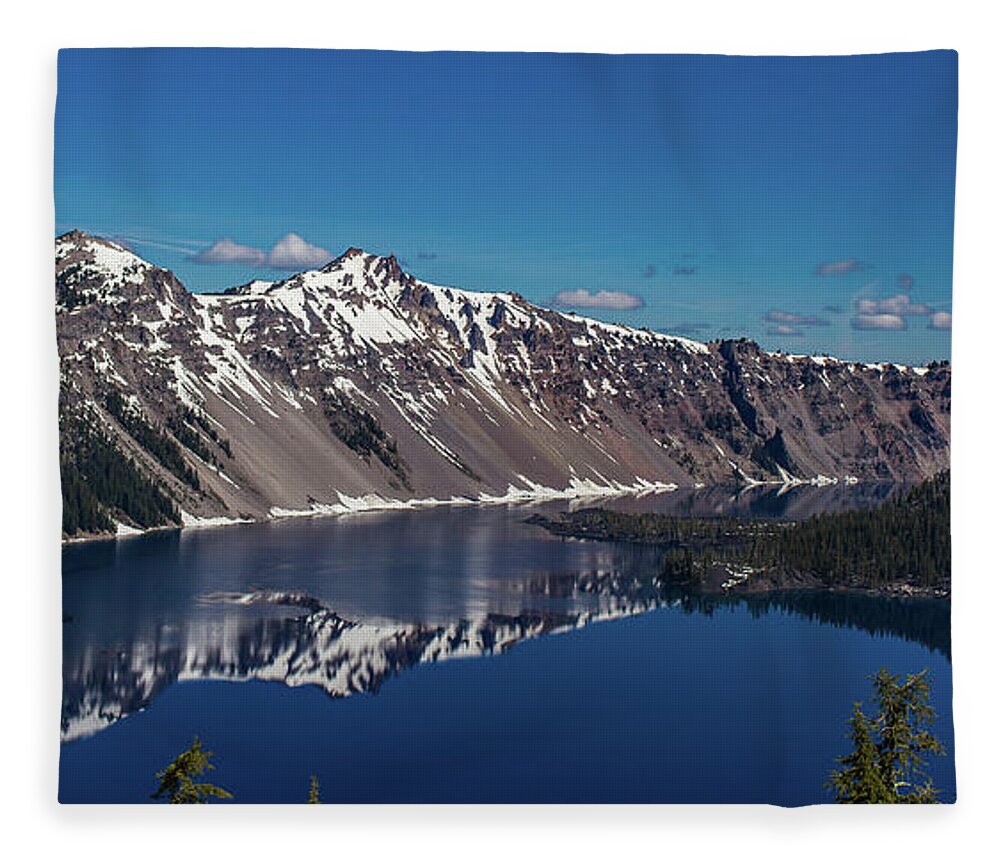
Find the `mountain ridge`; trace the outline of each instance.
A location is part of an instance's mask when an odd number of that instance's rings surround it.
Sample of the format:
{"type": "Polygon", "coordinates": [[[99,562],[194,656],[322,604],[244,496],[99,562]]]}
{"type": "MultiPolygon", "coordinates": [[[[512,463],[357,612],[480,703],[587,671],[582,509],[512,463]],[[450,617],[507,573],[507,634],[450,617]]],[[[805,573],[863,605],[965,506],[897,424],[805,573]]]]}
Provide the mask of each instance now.
{"type": "Polygon", "coordinates": [[[61,371],[61,463],[74,480],[79,503],[95,511],[84,534],[374,507],[616,492],[698,483],[851,479],[917,480],[948,467],[951,367],[935,364],[921,368],[769,353],[747,340],[704,343],[538,307],[514,292],[480,292],[430,284],[405,272],[397,260],[351,248],[322,268],[208,294],[192,294],[170,271],[153,265],[117,243],[75,230],[56,238],[56,312],[61,371]],[[165,522],[146,522],[87,476],[87,452],[96,448],[121,455],[128,486],[163,495],[175,508],[165,522]],[[83,446],[81,425],[97,436],[83,446]]]}

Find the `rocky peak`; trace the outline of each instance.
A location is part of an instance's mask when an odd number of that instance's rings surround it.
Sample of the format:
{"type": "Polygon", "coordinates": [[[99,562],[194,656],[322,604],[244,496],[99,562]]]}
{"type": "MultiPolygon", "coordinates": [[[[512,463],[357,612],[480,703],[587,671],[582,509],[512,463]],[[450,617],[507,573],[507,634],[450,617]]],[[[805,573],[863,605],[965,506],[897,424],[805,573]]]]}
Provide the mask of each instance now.
{"type": "Polygon", "coordinates": [[[373,277],[382,283],[389,282],[406,282],[414,278],[404,271],[397,257],[392,254],[386,256],[374,254],[365,254],[366,268],[373,277]]]}
{"type": "Polygon", "coordinates": [[[332,291],[338,293],[345,290],[364,295],[378,295],[382,298],[398,299],[403,292],[417,283],[416,279],[404,271],[395,255],[382,256],[367,252],[360,248],[351,246],[336,258],[321,269],[296,275],[281,284],[318,288],[320,292],[332,291]]]}
{"type": "Polygon", "coordinates": [[[57,249],[60,245],[71,244],[81,244],[86,241],[93,239],[95,241],[104,241],[91,236],[80,229],[74,229],[56,237],[56,243],[57,249]]]}
{"type": "Polygon", "coordinates": [[[119,243],[75,230],[58,237],[55,242],[57,308],[65,311],[96,302],[113,305],[139,298],[144,293],[155,292],[158,300],[164,298],[164,290],[186,292],[172,274],[148,263],[119,243]]]}

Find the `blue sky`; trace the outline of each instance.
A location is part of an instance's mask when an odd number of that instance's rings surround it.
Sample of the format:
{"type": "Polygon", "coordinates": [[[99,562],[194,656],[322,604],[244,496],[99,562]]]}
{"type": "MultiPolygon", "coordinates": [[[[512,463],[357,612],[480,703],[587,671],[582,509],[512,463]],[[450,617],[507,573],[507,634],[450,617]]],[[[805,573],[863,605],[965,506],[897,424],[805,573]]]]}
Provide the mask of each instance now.
{"type": "Polygon", "coordinates": [[[821,58],[265,51],[171,49],[60,51],[55,170],[57,232],[77,228],[124,239],[143,257],[174,270],[193,291],[216,290],[258,277],[274,279],[353,245],[402,258],[408,270],[429,281],[477,289],[516,290],[532,300],[607,319],[708,339],[742,335],[790,352],[826,352],[852,359],[918,362],[949,357],[958,56],[952,52],[821,58]]]}

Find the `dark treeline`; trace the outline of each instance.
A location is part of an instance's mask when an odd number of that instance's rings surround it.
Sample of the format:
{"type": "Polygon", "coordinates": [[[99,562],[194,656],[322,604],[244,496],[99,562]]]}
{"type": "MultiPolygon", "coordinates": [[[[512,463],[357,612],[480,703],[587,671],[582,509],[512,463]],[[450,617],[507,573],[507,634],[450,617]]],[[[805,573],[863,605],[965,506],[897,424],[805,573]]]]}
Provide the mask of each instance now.
{"type": "Polygon", "coordinates": [[[565,514],[556,520],[536,515],[528,520],[560,536],[664,545],[664,578],[673,582],[705,583],[722,569],[735,568],[748,576],[747,587],[770,588],[820,586],[883,589],[903,585],[942,591],[950,589],[950,473],[944,472],[905,492],[892,497],[874,508],[821,514],[800,522],[781,522],[719,518],[688,518],[651,513],[631,515],[597,508],[565,514]]]}
{"type": "Polygon", "coordinates": [[[203,461],[212,465],[218,466],[218,459],[193,424],[193,418],[194,414],[190,409],[178,416],[174,416],[168,419],[167,426],[170,432],[178,442],[197,456],[203,461]]]}
{"type": "Polygon", "coordinates": [[[872,509],[822,514],[778,529],[751,531],[744,540],[728,545],[717,545],[696,553],[686,549],[671,549],[665,560],[666,575],[691,579],[699,579],[713,564],[736,565],[779,575],[805,574],[818,580],[821,585],[872,588],[878,589],[895,584],[948,590],[951,576],[950,509],[950,474],[945,472],[872,509]]]}
{"type": "Polygon", "coordinates": [[[62,438],[70,441],[64,444],[60,458],[63,510],[63,532],[68,535],[111,531],[113,527],[110,512],[119,511],[138,526],[149,527],[179,522],[175,507],[152,482],[141,473],[133,461],[122,454],[110,439],[79,417],[66,415],[63,419],[62,438]]]}
{"type": "Polygon", "coordinates": [[[323,403],[324,411],[332,432],[353,451],[366,460],[373,454],[391,471],[398,477],[404,487],[411,487],[406,465],[398,450],[397,444],[385,431],[375,416],[336,393],[327,393],[323,403]]]}
{"type": "Polygon", "coordinates": [[[233,457],[229,440],[218,433],[206,416],[190,408],[186,408],[177,415],[168,420],[167,424],[168,428],[178,441],[206,462],[219,466],[219,461],[213,452],[205,443],[198,430],[219,447],[228,459],[233,457]]]}
{"type": "Polygon", "coordinates": [[[945,472],[872,509],[823,514],[768,535],[755,536],[738,555],[752,565],[784,568],[809,572],[829,585],[848,584],[875,587],[900,582],[927,587],[947,587],[950,583],[951,565],[950,514],[950,473],[945,472]]]}
{"type": "Polygon", "coordinates": [[[526,519],[528,523],[539,525],[560,536],[635,543],[661,544],[676,550],[718,548],[729,545],[741,546],[751,537],[771,534],[788,527],[787,523],[721,518],[688,517],[650,513],[626,513],[596,508],[591,508],[561,515],[562,519],[551,519],[537,514],[526,519]]]}
{"type": "Polygon", "coordinates": [[[108,393],[105,402],[107,410],[130,436],[165,468],[186,484],[196,490],[200,490],[200,484],[197,474],[185,461],[179,445],[165,433],[148,423],[137,413],[129,409],[127,403],[117,391],[113,390],[108,393]]]}

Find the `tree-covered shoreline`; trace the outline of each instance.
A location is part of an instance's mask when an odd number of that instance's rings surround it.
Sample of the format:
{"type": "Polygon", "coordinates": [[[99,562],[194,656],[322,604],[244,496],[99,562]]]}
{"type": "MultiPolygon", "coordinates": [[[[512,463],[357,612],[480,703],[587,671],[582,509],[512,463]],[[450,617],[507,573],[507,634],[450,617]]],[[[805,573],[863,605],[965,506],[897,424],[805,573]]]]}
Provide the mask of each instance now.
{"type": "Polygon", "coordinates": [[[563,514],[558,520],[534,515],[528,521],[564,537],[663,545],[664,551],[662,574],[663,581],[693,585],[708,591],[765,591],[781,589],[860,589],[889,594],[949,597],[951,584],[950,473],[946,471],[870,509],[820,514],[798,523],[724,518],[687,518],[654,513],[628,514],[597,508],[563,514]]]}

